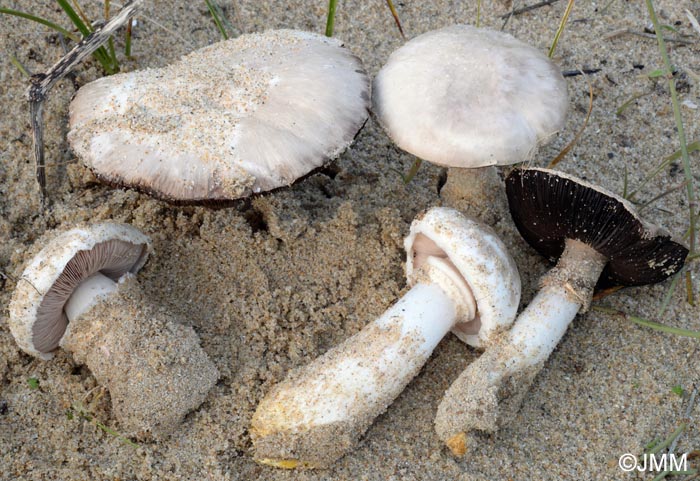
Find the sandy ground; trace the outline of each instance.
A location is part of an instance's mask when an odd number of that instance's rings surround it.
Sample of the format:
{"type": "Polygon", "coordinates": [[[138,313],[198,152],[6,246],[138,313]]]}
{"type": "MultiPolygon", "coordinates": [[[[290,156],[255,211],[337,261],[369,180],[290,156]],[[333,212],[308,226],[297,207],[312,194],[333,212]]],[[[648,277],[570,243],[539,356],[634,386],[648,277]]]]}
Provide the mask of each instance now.
{"type": "MultiPolygon", "coordinates": [[[[353,146],[327,169],[290,188],[224,209],[174,207],[138,193],[102,187],[75,159],[66,142],[67,106],[77,87],[102,74],[93,60],[56,86],[46,109],[49,209],[41,213],[34,179],[31,136],[24,94],[27,80],[7,59],[13,53],[31,72],[43,72],[63,54],[56,35],[31,23],[3,16],[0,25],[0,160],[0,270],[8,276],[0,280],[0,480],[165,479],[419,479],[424,480],[647,479],[648,475],[622,473],[616,464],[623,453],[640,453],[650,440],[665,437],[681,424],[688,400],[670,392],[673,385],[700,386],[700,346],[696,340],[658,333],[597,312],[578,318],[537,379],[514,425],[481,441],[464,459],[453,459],[434,434],[433,417],[444,390],[478,354],[451,336],[444,340],[416,379],[369,431],[356,450],[327,471],[285,472],[253,463],[248,426],[256,403],[290,369],[304,364],[352,334],[388,307],[404,290],[402,240],[415,213],[438,203],[443,170],[425,165],[413,183],[405,187],[393,169],[408,170],[413,158],[396,149],[371,119],[353,146]],[[152,236],[155,251],[138,280],[153,302],[172,311],[176,319],[194,328],[222,377],[207,399],[169,440],[130,447],[81,419],[65,416],[69,406],[83,401],[100,421],[119,430],[106,395],[90,405],[96,383],[90,372],[61,351],[50,363],[20,353],[6,325],[7,305],[30,246],[47,230],[99,218],[132,223],[152,236]],[[40,386],[32,390],[26,379],[37,378],[40,386]]],[[[678,145],[667,86],[644,76],[662,65],[655,40],[626,34],[608,35],[626,29],[641,33],[649,22],[643,2],[611,1],[577,3],[555,57],[562,69],[601,68],[591,78],[595,96],[591,120],[580,141],[559,167],[621,193],[625,167],[632,187],[678,145]],[[645,93],[618,117],[614,111],[636,93],[645,93]]],[[[203,2],[164,1],[147,5],[139,20],[133,58],[124,69],[162,65],[219,37],[203,2]]],[[[372,76],[401,41],[383,0],[339,2],[335,34],[362,58],[372,76]]],[[[279,27],[324,31],[326,2],[219,1],[240,33],[279,27]]],[[[408,37],[456,22],[475,23],[477,2],[397,2],[408,37]]],[[[700,73],[700,37],[691,28],[683,9],[700,16],[698,2],[657,1],[661,23],[673,25],[692,45],[670,44],[673,64],[700,73]]],[[[566,5],[562,2],[511,18],[504,30],[546,51],[566,5]]],[[[581,76],[567,79],[572,111],[565,129],[533,162],[545,166],[582,125],[588,103],[588,85],[581,76]]],[[[653,319],[669,283],[627,290],[600,302],[653,319]]],[[[655,202],[644,214],[679,235],[687,228],[687,204],[681,191],[655,202]]],[[[510,245],[523,274],[523,303],[530,299],[546,263],[518,239],[509,238],[510,245]]],[[[700,138],[699,86],[691,74],[678,75],[680,98],[692,102],[682,108],[689,142],[700,138]]],[[[688,305],[679,288],[663,321],[679,327],[700,329],[700,309],[688,305]]],[[[644,189],[639,198],[643,202],[684,180],[677,162],[644,189]]],[[[679,454],[700,448],[700,402],[692,409],[690,426],[676,447],[679,454]]],[[[483,2],[482,25],[500,29],[511,2],[483,2]]],[[[54,3],[22,0],[3,3],[65,23],[54,3]]],[[[99,17],[99,2],[84,2],[99,17]]]]}

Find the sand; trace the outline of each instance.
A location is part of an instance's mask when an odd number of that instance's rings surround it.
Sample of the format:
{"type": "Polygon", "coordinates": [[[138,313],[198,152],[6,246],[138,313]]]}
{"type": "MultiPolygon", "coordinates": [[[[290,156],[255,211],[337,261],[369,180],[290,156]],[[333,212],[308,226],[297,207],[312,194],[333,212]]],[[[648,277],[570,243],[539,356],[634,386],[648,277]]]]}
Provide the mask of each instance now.
{"type": "MultiPolygon", "coordinates": [[[[43,27],[3,15],[0,25],[0,100],[3,114],[0,120],[0,270],[8,276],[0,281],[0,480],[79,480],[418,479],[425,480],[642,479],[620,471],[617,459],[624,453],[638,454],[654,438],[665,438],[682,423],[688,400],[671,392],[672,386],[700,387],[700,345],[697,340],[655,332],[597,311],[578,317],[535,381],[514,424],[492,436],[481,436],[463,459],[453,458],[434,433],[433,420],[441,395],[478,354],[451,335],[442,342],[419,375],[367,432],[357,448],[328,471],[283,471],[253,463],[248,426],[257,402],[292,369],[307,363],[381,314],[404,290],[402,239],[416,213],[441,202],[438,191],[444,180],[444,170],[425,164],[414,181],[405,187],[395,170],[407,171],[414,159],[395,148],[371,118],[351,148],[327,168],[290,188],[220,209],[171,206],[142,194],[103,186],[75,159],[66,142],[68,104],[77,87],[102,75],[99,65],[92,60],[54,88],[46,109],[49,209],[41,212],[34,177],[28,110],[23,96],[28,81],[7,59],[13,53],[31,72],[43,72],[63,54],[59,39],[43,27]],[[32,243],[50,228],[104,218],[131,223],[152,236],[154,253],[137,279],[154,304],[172,312],[182,324],[192,327],[222,376],[200,409],[190,414],[171,439],[132,447],[83,420],[65,415],[69,406],[82,402],[100,422],[119,431],[108,396],[94,399],[95,378],[63,350],[50,363],[33,358],[19,351],[6,325],[7,305],[32,243]],[[31,388],[28,378],[37,378],[38,388],[31,388]]],[[[646,173],[678,147],[670,99],[665,83],[645,77],[662,66],[655,40],[617,32],[627,29],[641,33],[649,22],[643,2],[611,2],[578,2],[554,58],[565,71],[581,67],[602,69],[590,77],[595,95],[591,119],[578,144],[558,167],[616,192],[622,192],[626,167],[630,186],[638,186],[646,173]],[[616,110],[638,92],[644,94],[618,116],[616,110]]],[[[122,68],[159,67],[219,38],[204,3],[166,1],[144,7],[134,41],[134,58],[122,68]]],[[[335,30],[374,75],[392,50],[402,43],[384,2],[348,1],[339,4],[335,30]]],[[[240,33],[278,27],[324,31],[326,2],[219,1],[240,33]]],[[[700,330],[700,309],[688,305],[680,288],[674,295],[663,319],[656,314],[670,283],[625,290],[598,302],[679,327],[700,330]]],[[[396,2],[408,37],[455,22],[474,23],[477,2],[396,2]]],[[[685,7],[700,17],[697,2],[656,2],[661,23],[675,27],[692,45],[669,44],[673,64],[699,72],[700,38],[687,21],[685,7]]],[[[504,29],[545,52],[566,4],[562,1],[512,18],[504,29]]],[[[566,128],[534,158],[533,165],[545,166],[581,127],[588,105],[588,85],[582,76],[567,78],[571,109],[566,128]]],[[[523,276],[523,305],[530,299],[547,264],[502,224],[496,226],[505,236],[523,276]]],[[[681,189],[652,204],[643,214],[679,236],[687,227],[687,203],[681,189]]],[[[677,77],[688,141],[700,138],[697,77],[683,71],[677,77]]],[[[639,192],[641,203],[683,182],[683,169],[677,162],[639,192]]],[[[679,454],[700,448],[699,403],[692,407],[690,425],[675,449],[679,454]]],[[[65,24],[57,6],[48,2],[8,1],[3,6],[25,9],[65,24]]],[[[500,28],[511,2],[483,2],[481,25],[500,28]]],[[[101,9],[96,1],[87,12],[97,18],[101,9]]]]}

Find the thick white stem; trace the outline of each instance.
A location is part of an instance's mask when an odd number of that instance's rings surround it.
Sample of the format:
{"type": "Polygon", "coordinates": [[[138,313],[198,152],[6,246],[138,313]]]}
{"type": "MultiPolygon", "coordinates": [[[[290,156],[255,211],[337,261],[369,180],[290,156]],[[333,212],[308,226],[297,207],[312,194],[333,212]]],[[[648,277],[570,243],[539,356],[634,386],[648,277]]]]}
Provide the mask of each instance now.
{"type": "Polygon", "coordinates": [[[163,437],[175,430],[186,414],[200,405],[218,378],[218,371],[200,346],[198,337],[192,328],[172,321],[168,312],[151,305],[132,275],[125,275],[118,284],[99,273],[82,282],[70,297],[65,309],[70,321],[59,345],[71,353],[76,363],[86,365],[98,382],[109,390],[114,414],[119,421],[121,433],[140,438],[163,437]]]}
{"type": "Polygon", "coordinates": [[[304,382],[296,387],[294,398],[299,405],[304,407],[303,416],[295,420],[296,426],[329,424],[347,421],[358,416],[366,416],[365,410],[385,401],[394,399],[401,392],[430,355],[437,344],[453,326],[456,318],[456,309],[453,303],[440,287],[435,285],[417,284],[400,300],[379,318],[367,326],[358,334],[326,354],[323,359],[323,372],[318,372],[313,378],[305,377],[304,382]]]}
{"type": "Polygon", "coordinates": [[[530,304],[520,315],[504,340],[493,345],[476,361],[471,364],[449,388],[438,408],[435,421],[436,430],[441,439],[459,456],[466,452],[466,433],[472,430],[493,432],[510,421],[516,413],[527,390],[547,359],[563,336],[579,310],[587,307],[598,278],[607,261],[591,247],[577,241],[567,240],[565,249],[557,265],[541,280],[542,288],[530,304]]]}
{"type": "Polygon", "coordinates": [[[98,302],[102,299],[117,291],[117,285],[113,280],[98,272],[84,280],[77,286],[64,306],[64,310],[69,321],[75,321],[98,302]]]}
{"type": "Polygon", "coordinates": [[[478,168],[461,168],[453,167],[449,169],[446,183],[440,192],[440,196],[445,200],[446,205],[453,207],[464,213],[477,218],[487,224],[492,226],[503,219],[510,223],[510,218],[503,183],[495,166],[487,166],[478,168]]]}
{"type": "Polygon", "coordinates": [[[581,307],[582,301],[572,298],[571,294],[564,286],[552,285],[543,288],[519,316],[509,335],[510,355],[504,359],[505,375],[511,374],[523,369],[540,364],[546,360],[564,335],[569,325],[581,307]]]}
{"type": "Polygon", "coordinates": [[[360,332],[290,376],[271,391],[260,404],[252,420],[251,432],[256,450],[256,459],[261,462],[283,467],[312,466],[316,467],[327,466],[353,447],[357,439],[403,390],[424,364],[436,346],[465,312],[473,315],[473,302],[465,302],[458,298],[456,293],[461,291],[446,279],[454,274],[444,269],[444,287],[420,281],[398,302],[360,332]]]}

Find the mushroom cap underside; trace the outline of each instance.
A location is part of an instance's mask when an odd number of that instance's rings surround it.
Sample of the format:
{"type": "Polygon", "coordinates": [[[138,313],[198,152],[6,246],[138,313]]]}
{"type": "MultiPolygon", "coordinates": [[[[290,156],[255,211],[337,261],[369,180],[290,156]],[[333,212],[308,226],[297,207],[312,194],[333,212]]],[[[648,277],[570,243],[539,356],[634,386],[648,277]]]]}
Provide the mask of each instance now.
{"type": "Polygon", "coordinates": [[[44,359],[50,359],[58,345],[68,323],[63,307],[76,286],[89,276],[99,272],[117,282],[125,273],[135,273],[145,264],[149,248],[149,238],[130,225],[111,223],[99,223],[74,228],[57,235],[30,261],[18,282],[9,307],[9,327],[20,348],[29,354],[44,359]]]}
{"type": "Polygon", "coordinates": [[[207,203],[230,200],[288,185],[337,156],[349,146],[368,116],[370,83],[359,59],[337,40],[310,33],[291,30],[277,30],[245,35],[200,49],[163,68],[142,70],[103,78],[82,87],[71,104],[69,141],[76,154],[101,179],[111,184],[132,187],[169,201],[184,203],[207,203]]]}
{"type": "Polygon", "coordinates": [[[661,281],[681,270],[689,250],[671,239],[670,235],[657,226],[643,221],[638,215],[630,202],[610,192],[569,175],[547,169],[532,168],[513,170],[506,179],[506,191],[513,220],[523,238],[541,254],[554,262],[564,251],[565,239],[575,239],[590,246],[607,258],[608,262],[599,280],[598,287],[645,285],[661,281]]]}
{"type": "Polygon", "coordinates": [[[565,81],[558,68],[543,53],[505,33],[463,25],[455,25],[420,35],[393,52],[374,80],[372,97],[373,111],[388,134],[399,147],[423,159],[443,166],[467,168],[509,164],[530,159],[539,144],[545,142],[564,125],[568,101],[565,81]]]}
{"type": "Polygon", "coordinates": [[[413,273],[418,270],[428,256],[435,256],[449,261],[467,283],[476,302],[476,318],[470,322],[459,324],[452,331],[462,341],[472,346],[479,347],[489,340],[495,332],[510,325],[516,316],[521,294],[521,282],[517,267],[504,244],[491,228],[450,208],[435,207],[416,217],[404,242],[407,255],[406,266],[406,273],[409,283],[413,283],[413,273]]]}

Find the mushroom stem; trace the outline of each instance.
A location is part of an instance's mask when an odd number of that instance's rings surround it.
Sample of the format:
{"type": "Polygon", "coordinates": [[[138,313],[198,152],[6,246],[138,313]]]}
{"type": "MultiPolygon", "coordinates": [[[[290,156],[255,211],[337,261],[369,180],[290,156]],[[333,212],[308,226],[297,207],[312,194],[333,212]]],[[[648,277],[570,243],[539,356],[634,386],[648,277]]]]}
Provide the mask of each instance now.
{"type": "Polygon", "coordinates": [[[565,333],[569,325],[579,310],[586,310],[592,297],[593,289],[608,259],[589,246],[576,240],[567,240],[565,249],[556,266],[543,277],[540,290],[533,300],[517,319],[512,329],[503,341],[492,346],[477,360],[466,369],[447,391],[438,409],[435,421],[437,434],[457,456],[466,453],[466,433],[472,430],[494,432],[510,422],[519,408],[524,395],[549,356],[565,333]]]}
{"type": "Polygon", "coordinates": [[[86,364],[100,385],[104,385],[110,392],[113,410],[125,434],[142,438],[167,435],[176,428],[187,413],[200,405],[218,378],[217,370],[200,346],[198,336],[191,327],[173,323],[167,313],[151,306],[132,275],[127,274],[118,284],[99,273],[84,280],[71,296],[64,310],[70,321],[59,345],[71,352],[77,364],[86,364]]]}
{"type": "Polygon", "coordinates": [[[508,219],[507,201],[502,181],[499,176],[495,166],[487,166],[478,168],[466,168],[450,167],[446,182],[442,188],[440,194],[447,204],[490,225],[494,224],[503,218],[508,219]]]}
{"type": "Polygon", "coordinates": [[[452,329],[457,321],[474,317],[474,299],[463,300],[464,286],[454,283],[455,274],[444,260],[430,257],[420,271],[430,271],[430,279],[440,279],[429,284],[423,276],[398,302],[360,332],[306,366],[292,373],[262,400],[252,420],[251,433],[255,445],[256,461],[280,467],[325,467],[350,450],[376,417],[384,411],[419,371],[441,339],[452,329]]]}
{"type": "Polygon", "coordinates": [[[117,283],[99,272],[97,272],[83,281],[77,286],[64,306],[64,310],[69,321],[77,320],[83,313],[87,311],[98,302],[102,298],[106,297],[117,291],[117,283]]]}

